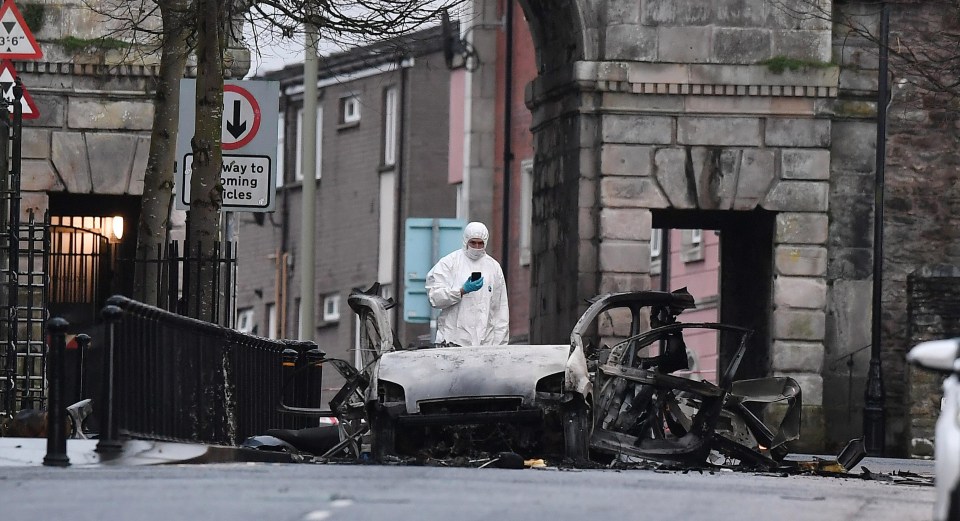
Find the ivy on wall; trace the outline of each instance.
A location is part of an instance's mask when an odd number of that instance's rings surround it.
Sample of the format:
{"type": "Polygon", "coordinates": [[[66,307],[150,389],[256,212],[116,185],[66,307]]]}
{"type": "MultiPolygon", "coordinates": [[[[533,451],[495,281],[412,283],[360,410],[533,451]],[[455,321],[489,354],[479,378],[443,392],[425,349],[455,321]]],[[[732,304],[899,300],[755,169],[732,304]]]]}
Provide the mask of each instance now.
{"type": "Polygon", "coordinates": [[[21,14],[28,28],[34,33],[39,32],[43,27],[45,15],[45,6],[41,4],[31,3],[21,5],[21,14]]]}

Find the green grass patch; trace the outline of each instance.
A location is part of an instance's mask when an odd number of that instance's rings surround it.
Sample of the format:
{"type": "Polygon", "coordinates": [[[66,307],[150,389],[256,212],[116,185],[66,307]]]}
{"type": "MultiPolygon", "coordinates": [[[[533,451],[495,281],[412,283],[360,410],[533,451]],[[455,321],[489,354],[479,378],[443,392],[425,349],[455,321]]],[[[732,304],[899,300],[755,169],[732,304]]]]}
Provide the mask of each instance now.
{"type": "Polygon", "coordinates": [[[759,62],[760,65],[764,65],[768,67],[770,71],[776,74],[781,74],[787,70],[796,71],[804,69],[822,69],[834,66],[834,63],[792,58],[781,55],[759,62]]]}
{"type": "Polygon", "coordinates": [[[130,44],[121,40],[110,38],[82,39],[70,36],[55,41],[60,45],[68,52],[95,51],[105,51],[130,48],[130,44]]]}

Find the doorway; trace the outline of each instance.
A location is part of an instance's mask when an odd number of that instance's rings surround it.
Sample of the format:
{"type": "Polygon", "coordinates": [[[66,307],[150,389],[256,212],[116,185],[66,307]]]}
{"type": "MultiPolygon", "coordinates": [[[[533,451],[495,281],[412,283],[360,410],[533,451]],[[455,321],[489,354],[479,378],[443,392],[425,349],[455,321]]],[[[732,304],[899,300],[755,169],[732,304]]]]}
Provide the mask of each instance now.
{"type": "MultiPolygon", "coordinates": [[[[739,367],[737,379],[756,378],[769,375],[774,264],[775,211],[755,210],[750,212],[685,210],[652,210],[652,227],[664,230],[684,230],[687,235],[672,233],[671,237],[681,237],[681,244],[671,248],[674,256],[680,254],[682,259],[664,258],[662,262],[668,262],[675,267],[678,262],[685,262],[694,252],[691,248],[697,241],[686,239],[700,234],[700,245],[705,244],[704,236],[712,232],[719,236],[719,250],[714,258],[707,252],[703,254],[703,263],[717,263],[716,321],[752,329],[754,333],[749,342],[745,356],[739,367]]],[[[716,347],[715,363],[709,363],[709,356],[703,352],[698,355],[712,369],[728,366],[737,346],[721,339],[716,347]]],[[[674,269],[670,276],[669,290],[698,284],[696,277],[678,275],[674,269]]],[[[710,306],[709,298],[703,304],[710,306]]]]}

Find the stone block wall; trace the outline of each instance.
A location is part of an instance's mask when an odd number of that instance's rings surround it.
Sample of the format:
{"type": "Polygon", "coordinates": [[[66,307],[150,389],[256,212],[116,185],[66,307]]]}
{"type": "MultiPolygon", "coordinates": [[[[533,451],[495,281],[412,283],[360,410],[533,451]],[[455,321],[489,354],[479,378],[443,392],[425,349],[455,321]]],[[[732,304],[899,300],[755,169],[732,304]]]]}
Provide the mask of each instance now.
{"type": "MultiPolygon", "coordinates": [[[[755,64],[777,55],[812,61],[829,62],[831,55],[831,40],[829,16],[806,13],[790,14],[774,2],[733,0],[716,0],[708,2],[696,0],[651,0],[643,3],[630,0],[609,0],[605,2],[590,2],[604,17],[607,24],[602,54],[604,59],[670,63],[755,64]]],[[[803,6],[791,6],[795,9],[804,10],[803,6]]]]}
{"type": "MultiPolygon", "coordinates": [[[[924,266],[908,276],[907,289],[909,324],[909,348],[923,341],[960,337],[960,284],[960,266],[924,266]]],[[[909,399],[909,455],[917,457],[932,457],[935,440],[935,424],[940,412],[943,375],[912,367],[907,370],[909,399]]]]}
{"type": "MultiPolygon", "coordinates": [[[[957,182],[956,166],[960,161],[956,145],[959,134],[956,112],[944,96],[918,89],[894,57],[891,62],[892,96],[888,111],[884,204],[881,315],[881,344],[885,397],[887,446],[894,455],[906,455],[914,444],[910,432],[915,410],[910,386],[914,380],[905,362],[905,355],[912,343],[908,333],[908,276],[923,266],[960,264],[960,186],[957,182]]],[[[833,425],[858,432],[865,376],[869,358],[873,264],[873,197],[876,181],[876,130],[877,48],[870,42],[838,27],[834,47],[835,60],[841,65],[839,100],[834,109],[834,142],[845,146],[834,146],[831,185],[831,256],[828,271],[832,284],[827,362],[824,373],[830,393],[853,396],[853,407],[835,411],[833,425]],[[846,367],[847,358],[853,361],[852,371],[846,367]]],[[[891,4],[891,39],[905,49],[917,44],[918,40],[944,33],[953,22],[936,4],[917,2],[891,4]]],[[[877,35],[879,17],[876,5],[870,2],[845,2],[836,6],[877,35]]]]}
{"type": "MultiPolygon", "coordinates": [[[[876,183],[877,46],[832,22],[850,16],[876,36],[879,12],[873,2],[821,2],[822,16],[793,17],[769,1],[583,0],[564,22],[549,21],[542,2],[525,2],[542,65],[539,78],[527,89],[535,120],[548,121],[577,110],[596,126],[577,126],[578,132],[596,131],[596,147],[559,166],[571,184],[576,168],[588,172],[577,186],[579,200],[596,193],[594,208],[579,208],[577,232],[593,241],[581,241],[579,266],[596,257],[596,277],[577,278],[581,288],[646,288],[649,267],[641,257],[649,243],[644,232],[616,221],[623,219],[645,229],[651,209],[743,211],[758,208],[776,212],[770,370],[801,380],[806,403],[815,404],[812,419],[830,450],[862,432],[860,421],[871,337],[874,234],[874,187],[876,183]],[[818,67],[775,73],[761,62],[776,55],[817,63],[818,67]],[[581,31],[564,36],[561,23],[581,31]]],[[[908,445],[912,400],[904,357],[908,345],[907,275],[926,264],[960,264],[958,115],[945,98],[899,82],[896,59],[890,66],[895,79],[888,124],[883,234],[882,357],[887,395],[887,447],[902,455],[908,445]]],[[[892,40],[906,46],[925,35],[943,34],[954,21],[929,2],[893,3],[892,40]]],[[[577,270],[546,259],[551,268],[534,277],[537,286],[582,274],[577,270]]],[[[558,135],[564,128],[553,125],[550,139],[537,138],[538,159],[557,143],[584,136],[558,135]]],[[[558,325],[543,315],[533,318],[535,330],[558,325]]],[[[553,195],[541,191],[537,205],[550,206],[553,195]]],[[[537,164],[535,176],[546,175],[537,164]]]]}
{"type": "Polygon", "coordinates": [[[536,150],[532,217],[538,228],[531,237],[530,343],[565,343],[569,341],[569,329],[582,312],[584,299],[596,295],[598,255],[589,253],[596,251],[598,220],[597,196],[594,183],[595,171],[589,164],[589,150],[596,146],[594,118],[582,117],[560,105],[553,107],[557,116],[535,121],[537,128],[534,135],[536,150]],[[586,161],[583,179],[580,174],[581,161],[586,161]]]}

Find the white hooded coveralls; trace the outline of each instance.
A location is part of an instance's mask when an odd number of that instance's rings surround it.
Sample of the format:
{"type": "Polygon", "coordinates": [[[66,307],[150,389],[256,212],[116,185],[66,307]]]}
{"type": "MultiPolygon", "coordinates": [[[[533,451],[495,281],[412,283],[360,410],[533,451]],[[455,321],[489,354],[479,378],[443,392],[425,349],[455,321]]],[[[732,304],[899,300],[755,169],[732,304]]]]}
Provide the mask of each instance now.
{"type": "Polygon", "coordinates": [[[480,223],[471,223],[465,228],[463,247],[443,257],[428,273],[425,284],[430,304],[441,311],[437,320],[437,343],[447,342],[463,346],[492,345],[507,344],[509,337],[509,317],[508,300],[503,273],[499,263],[485,253],[475,260],[467,255],[467,242],[472,239],[480,239],[487,243],[488,235],[486,227],[480,223]],[[479,290],[461,295],[461,288],[473,272],[481,272],[485,285],[479,290]]]}

